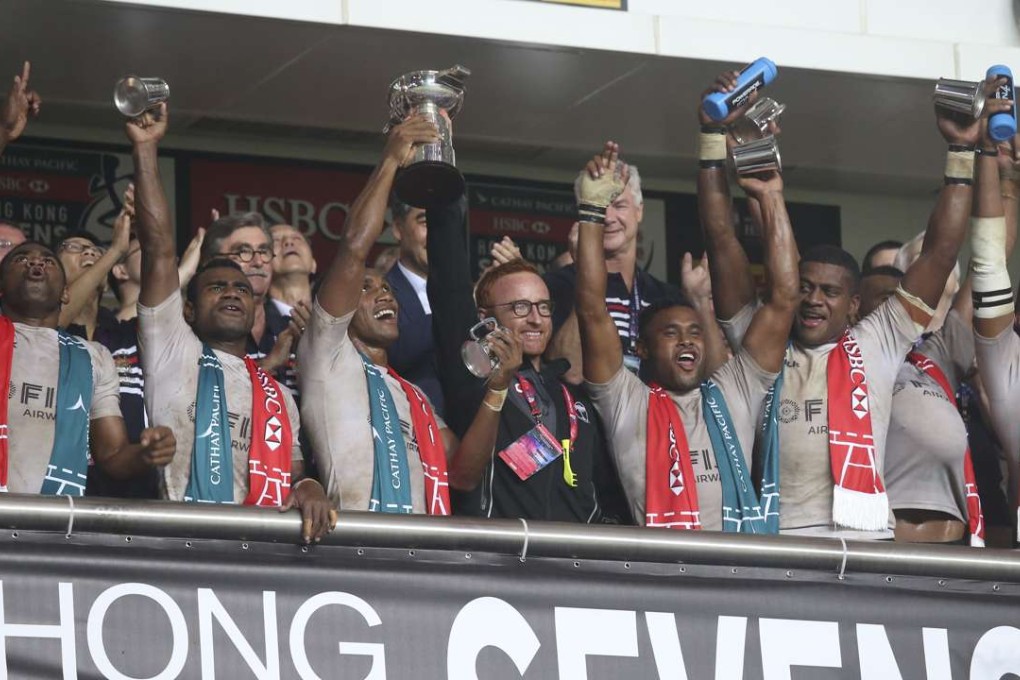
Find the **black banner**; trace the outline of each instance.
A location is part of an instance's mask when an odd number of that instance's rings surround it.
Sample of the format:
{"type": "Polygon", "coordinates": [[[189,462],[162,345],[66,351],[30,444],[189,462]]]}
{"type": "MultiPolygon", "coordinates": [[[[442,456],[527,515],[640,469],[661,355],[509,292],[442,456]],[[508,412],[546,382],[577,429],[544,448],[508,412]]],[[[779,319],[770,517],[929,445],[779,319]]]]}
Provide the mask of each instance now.
{"type": "Polygon", "coordinates": [[[703,566],[535,559],[458,552],[289,546],[260,543],[83,535],[73,537],[21,531],[0,538],[0,677],[23,678],[367,678],[703,679],[858,678],[937,680],[993,678],[1020,671],[1020,587],[1013,584],[862,575],[703,566]]]}
{"type": "MultiPolygon", "coordinates": [[[[133,164],[129,154],[85,148],[64,148],[18,144],[6,148],[0,159],[0,220],[20,227],[29,239],[54,244],[70,231],[86,229],[102,240],[110,240],[114,221],[120,210],[123,193],[133,178],[133,164]]],[[[170,207],[174,204],[174,165],[172,159],[160,158],[159,164],[170,207]]]]}

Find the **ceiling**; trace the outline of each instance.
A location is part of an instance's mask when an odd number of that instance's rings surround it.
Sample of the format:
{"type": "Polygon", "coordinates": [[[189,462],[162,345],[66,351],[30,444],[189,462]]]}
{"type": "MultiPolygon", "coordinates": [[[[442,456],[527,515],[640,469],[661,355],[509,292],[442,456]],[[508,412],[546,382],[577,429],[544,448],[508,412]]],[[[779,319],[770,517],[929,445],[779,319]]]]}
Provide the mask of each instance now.
{"type": "MultiPolygon", "coordinates": [[[[172,132],[165,145],[174,146],[173,135],[261,138],[300,147],[333,144],[346,149],[378,148],[387,112],[384,93],[390,80],[406,71],[463,64],[472,69],[465,106],[454,127],[458,158],[573,171],[608,138],[619,141],[630,161],[640,164],[645,177],[686,178],[693,176],[696,134],[695,109],[701,90],[723,66],[712,62],[324,25],[76,0],[0,0],[0,72],[16,73],[22,59],[33,60],[33,84],[44,97],[43,116],[33,130],[55,125],[114,130],[121,124],[110,98],[115,80],[129,73],[164,77],[172,87],[172,132]]],[[[781,145],[789,180],[804,188],[905,194],[929,192],[940,179],[944,146],[936,131],[930,105],[931,83],[781,68],[770,94],[788,106],[781,145]]]]}

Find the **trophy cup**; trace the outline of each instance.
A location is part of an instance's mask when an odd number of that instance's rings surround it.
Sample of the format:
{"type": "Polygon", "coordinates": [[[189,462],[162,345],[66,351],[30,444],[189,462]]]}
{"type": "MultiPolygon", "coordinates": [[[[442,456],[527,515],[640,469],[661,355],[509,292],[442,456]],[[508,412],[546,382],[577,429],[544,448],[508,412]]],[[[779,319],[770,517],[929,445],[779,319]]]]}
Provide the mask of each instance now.
{"type": "Polygon", "coordinates": [[[424,208],[444,205],[454,200],[463,193],[465,186],[464,178],[455,166],[455,157],[449,123],[440,113],[441,109],[446,111],[450,119],[454,118],[462,106],[465,90],[464,82],[470,75],[470,70],[460,65],[442,71],[428,70],[412,72],[399,77],[390,84],[388,98],[390,113],[390,121],[386,129],[398,124],[411,115],[420,115],[434,123],[442,139],[436,143],[415,145],[411,159],[398,175],[394,184],[395,193],[404,202],[415,207],[424,208]]]}
{"type": "Polygon", "coordinates": [[[976,119],[981,115],[985,101],[985,95],[982,82],[977,82],[940,78],[935,85],[933,97],[936,106],[951,111],[976,119]]]}
{"type": "Polygon", "coordinates": [[[158,108],[161,103],[169,99],[169,85],[160,78],[143,78],[135,76],[127,76],[116,83],[114,94],[114,102],[118,110],[126,117],[133,118],[140,116],[147,111],[158,108]]]}
{"type": "Polygon", "coordinates": [[[774,136],[770,135],[761,139],[734,146],[732,150],[732,156],[736,172],[741,175],[749,175],[773,170],[778,172],[782,171],[780,152],[774,136]]]}
{"type": "Polygon", "coordinates": [[[485,339],[486,335],[500,327],[495,318],[489,317],[474,325],[469,331],[470,339],[464,343],[461,349],[462,360],[469,371],[478,378],[487,378],[498,365],[498,359],[492,355],[488,344],[485,339]]]}
{"type": "Polygon", "coordinates": [[[785,110],[786,106],[767,96],[758,101],[746,111],[744,116],[733,123],[730,127],[731,132],[739,145],[767,137],[769,123],[777,119],[785,110]]]}

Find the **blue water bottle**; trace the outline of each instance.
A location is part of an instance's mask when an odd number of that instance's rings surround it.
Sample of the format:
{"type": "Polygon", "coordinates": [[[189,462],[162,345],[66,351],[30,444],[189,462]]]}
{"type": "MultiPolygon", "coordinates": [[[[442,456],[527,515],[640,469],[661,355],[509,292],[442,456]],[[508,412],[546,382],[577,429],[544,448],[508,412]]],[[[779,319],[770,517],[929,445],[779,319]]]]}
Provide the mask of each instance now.
{"type": "MultiPolygon", "coordinates": [[[[993,140],[1000,142],[1011,139],[1017,133],[1017,116],[1015,102],[1009,111],[994,114],[989,119],[989,134],[993,140]]],[[[1010,68],[1004,65],[995,65],[988,69],[986,76],[998,78],[1003,77],[1008,81],[997,88],[991,98],[1014,100],[1014,91],[1013,78],[1010,68]]]]}
{"type": "Polygon", "coordinates": [[[755,91],[771,83],[777,75],[777,67],[772,61],[762,56],[747,66],[740,72],[735,90],[728,92],[715,92],[706,96],[703,101],[703,109],[710,118],[716,121],[720,121],[726,118],[732,110],[739,108],[744,105],[755,91]]]}

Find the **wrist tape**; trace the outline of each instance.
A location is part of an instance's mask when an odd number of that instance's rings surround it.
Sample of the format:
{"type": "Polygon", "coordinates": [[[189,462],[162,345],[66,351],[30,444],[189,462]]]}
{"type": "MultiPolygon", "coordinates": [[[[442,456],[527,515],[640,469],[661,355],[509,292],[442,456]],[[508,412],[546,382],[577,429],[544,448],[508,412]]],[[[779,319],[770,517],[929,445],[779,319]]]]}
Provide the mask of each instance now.
{"type": "Polygon", "coordinates": [[[578,203],[578,221],[604,225],[606,213],[606,207],[601,207],[590,204],[582,203],[578,203]]]}
{"type": "Polygon", "coordinates": [[[974,173],[974,163],[975,153],[973,149],[965,150],[965,147],[961,147],[957,145],[952,145],[947,153],[945,169],[945,184],[972,184],[974,173]]]}
{"type": "Polygon", "coordinates": [[[990,319],[1012,314],[1014,308],[1010,278],[1008,273],[1005,254],[1006,228],[1004,217],[973,217],[971,221],[971,252],[972,294],[975,317],[990,319]]]}
{"type": "Polygon", "coordinates": [[[699,166],[703,168],[709,168],[724,167],[727,157],[726,137],[724,129],[708,131],[703,129],[699,136],[699,166]]]}

